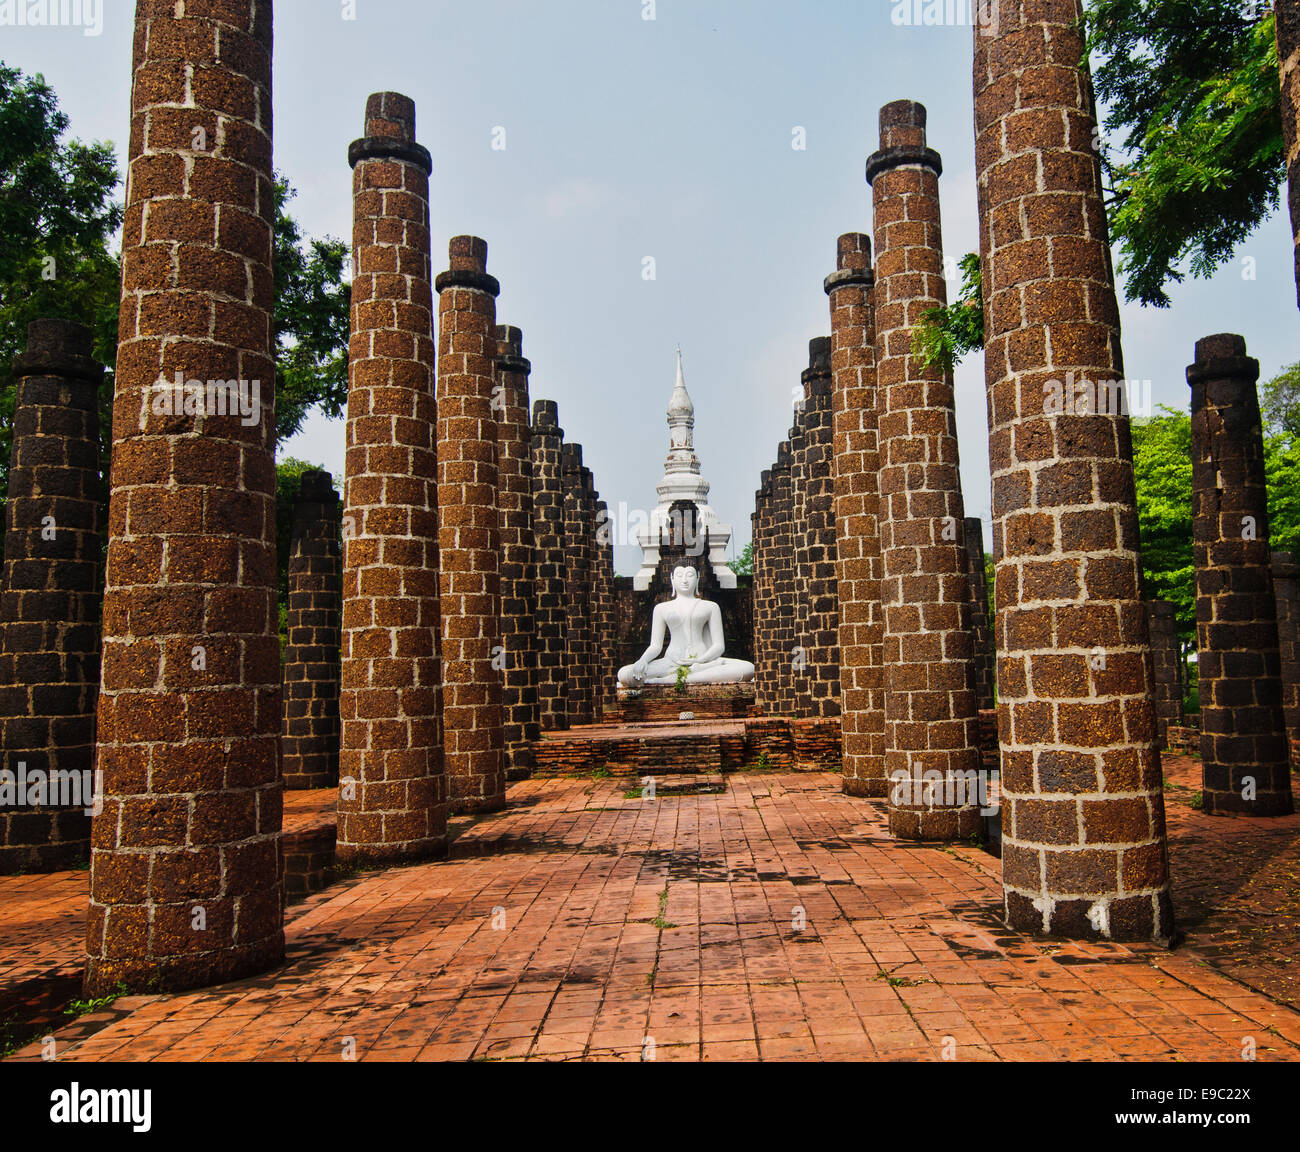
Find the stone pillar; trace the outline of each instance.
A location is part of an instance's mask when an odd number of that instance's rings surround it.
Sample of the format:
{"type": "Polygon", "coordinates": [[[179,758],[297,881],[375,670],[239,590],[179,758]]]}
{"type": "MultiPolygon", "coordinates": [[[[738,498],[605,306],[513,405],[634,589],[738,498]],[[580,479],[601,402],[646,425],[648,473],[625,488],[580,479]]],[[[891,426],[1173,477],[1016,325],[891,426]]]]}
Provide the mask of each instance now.
{"type": "Polygon", "coordinates": [[[597,496],[593,473],[585,466],[581,469],[580,502],[583,545],[586,561],[586,578],[581,586],[586,594],[580,606],[585,616],[587,643],[585,651],[585,677],[590,697],[591,723],[598,723],[601,716],[601,702],[598,649],[599,637],[599,604],[598,581],[599,561],[597,535],[597,496]]]}
{"type": "Polygon", "coordinates": [[[760,489],[756,494],[756,507],[751,519],[752,528],[754,649],[755,676],[754,681],[754,711],[760,716],[772,710],[775,667],[773,657],[773,618],[771,602],[772,469],[762,472],[760,489]]]}
{"type": "Polygon", "coordinates": [[[570,725],[589,725],[594,719],[591,673],[592,634],[589,609],[591,560],[589,535],[587,529],[585,484],[581,445],[565,442],[562,447],[562,462],[565,562],[563,566],[567,648],[564,670],[568,683],[567,698],[567,717],[570,725]]]}
{"type": "Polygon", "coordinates": [[[1138,533],[1128,420],[1108,403],[1109,413],[1062,403],[1066,382],[1123,380],[1118,317],[1095,138],[1096,120],[1078,27],[1082,0],[1001,0],[996,33],[975,32],[976,151],[985,300],[987,381],[997,592],[997,640],[1004,886],[1008,922],[1013,928],[1085,938],[1168,941],[1173,932],[1149,642],[1139,595],[1138,533]]]}
{"type": "Polygon", "coordinates": [[[810,344],[810,364],[803,378],[805,402],[805,454],[804,529],[798,545],[800,564],[806,585],[800,598],[800,621],[807,664],[800,684],[804,715],[822,718],[840,716],[840,690],[835,493],[835,471],[832,356],[832,338],[814,339],[810,344]]]}
{"type": "MultiPolygon", "coordinates": [[[[790,438],[790,509],[789,532],[792,571],[791,578],[791,646],[793,657],[788,663],[788,672],[783,695],[787,710],[793,717],[802,718],[810,715],[811,703],[808,626],[809,622],[808,598],[810,585],[807,518],[808,466],[807,391],[810,371],[806,369],[801,375],[801,390],[790,438]]],[[[810,368],[817,353],[810,344],[809,355],[810,368]]]]}
{"type": "Polygon", "coordinates": [[[477,237],[459,236],[450,242],[450,268],[437,277],[436,287],[440,295],[437,387],[439,540],[442,560],[441,584],[445,759],[452,807],[458,811],[485,812],[500,810],[505,804],[502,716],[502,676],[499,657],[501,592],[497,517],[498,473],[496,420],[492,409],[496,359],[495,304],[500,284],[486,272],[487,243],[477,237]]]}
{"type": "Polygon", "coordinates": [[[563,429],[559,426],[557,404],[548,400],[538,400],[534,405],[531,435],[536,642],[537,646],[537,690],[540,725],[544,732],[568,729],[567,632],[568,577],[565,552],[563,466],[563,429]]]}
{"type": "Polygon", "coordinates": [[[84,994],[97,997],[123,983],[131,991],[172,991],[241,979],[283,959],[280,744],[281,706],[275,547],[275,384],[271,342],[272,276],[272,5],[269,0],[235,0],[180,16],[175,4],[141,0],[136,9],[131,142],[123,236],[123,283],[114,403],[114,436],[97,736],[104,808],[94,819],[84,994]],[[193,148],[198,128],[206,131],[207,151],[193,148]]]}
{"type": "Polygon", "coordinates": [[[367,99],[365,136],[348,149],[353,170],[354,242],[345,489],[340,789],[337,855],[341,865],[418,860],[446,853],[446,798],[441,720],[442,680],[439,641],[437,470],[428,179],[432,166],[428,151],[415,142],[415,104],[397,93],[377,93],[367,99]]]}
{"type": "Polygon", "coordinates": [[[794,712],[796,629],[796,592],[794,559],[793,488],[791,440],[779,445],[777,461],[773,471],[773,513],[769,560],[771,576],[771,615],[770,630],[772,649],[772,714],[790,716],[794,712]]]}
{"type": "Polygon", "coordinates": [[[1193,503],[1204,813],[1270,816],[1289,814],[1293,809],[1282,693],[1276,607],[1273,594],[1262,430],[1256,388],[1260,363],[1247,356],[1243,338],[1225,333],[1198,341],[1195,362],[1187,371],[1192,397],[1193,503]]]}
{"type": "Polygon", "coordinates": [[[529,388],[530,362],[522,357],[522,334],[518,328],[497,326],[500,393],[497,406],[498,513],[501,553],[501,642],[506,662],[502,693],[503,738],[506,779],[526,779],[534,768],[531,743],[540,737],[537,685],[534,581],[533,474],[531,448],[529,388]]]}
{"type": "Polygon", "coordinates": [[[982,712],[995,708],[995,657],[989,610],[982,522],[977,518],[965,518],[964,530],[971,601],[971,624],[975,662],[977,705],[982,712]]]}
{"type": "Polygon", "coordinates": [[[941,160],[926,144],[926,109],[912,101],[897,101],[880,110],[880,150],[867,161],[867,179],[873,186],[876,259],[875,316],[877,345],[880,475],[880,524],[887,731],[885,774],[891,781],[891,831],[907,839],[965,839],[982,831],[978,799],[970,785],[981,768],[969,586],[952,380],[941,369],[924,367],[912,353],[912,331],[927,311],[946,305],[938,193],[941,160]]]}
{"type": "Polygon", "coordinates": [[[1279,644],[1283,710],[1292,767],[1300,766],[1300,565],[1296,564],[1291,553],[1276,552],[1271,555],[1271,562],[1279,644]]]}
{"type": "Polygon", "coordinates": [[[1153,682],[1159,745],[1162,750],[1167,747],[1167,730],[1170,725],[1180,727],[1183,723],[1183,698],[1182,661],[1176,627],[1175,606],[1169,602],[1156,600],[1146,604],[1148,626],[1152,652],[1154,678],[1153,682]]]}
{"type": "Polygon", "coordinates": [[[1293,0],[1280,0],[1274,6],[1276,17],[1276,27],[1282,96],[1282,119],[1285,155],[1288,171],[1289,206],[1294,238],[1294,257],[1298,296],[1300,302],[1300,6],[1293,0]]]}
{"type": "Polygon", "coordinates": [[[104,369],[91,358],[91,330],[67,321],[48,319],[29,324],[26,350],[13,364],[16,383],[0,605],[0,770],[14,793],[0,805],[0,873],[62,870],[90,857],[91,809],[94,802],[95,716],[100,664],[100,523],[98,402],[104,369]]]}
{"type": "Polygon", "coordinates": [[[883,797],[888,793],[884,768],[885,732],[883,644],[883,613],[880,598],[881,563],[879,529],[879,456],[871,238],[852,232],[838,238],[837,269],[824,283],[830,302],[834,391],[835,509],[843,758],[842,790],[849,795],[883,797]]]}
{"type": "Polygon", "coordinates": [[[607,502],[598,499],[595,504],[595,549],[596,631],[595,660],[593,668],[595,709],[599,721],[606,706],[617,704],[617,645],[612,534],[607,502]]]}
{"type": "Polygon", "coordinates": [[[287,790],[300,790],[331,787],[338,785],[340,732],[339,695],[341,648],[341,530],[339,497],[327,471],[304,472],[295,510],[288,573],[287,644],[284,653],[284,714],[282,734],[283,776],[287,790]]]}

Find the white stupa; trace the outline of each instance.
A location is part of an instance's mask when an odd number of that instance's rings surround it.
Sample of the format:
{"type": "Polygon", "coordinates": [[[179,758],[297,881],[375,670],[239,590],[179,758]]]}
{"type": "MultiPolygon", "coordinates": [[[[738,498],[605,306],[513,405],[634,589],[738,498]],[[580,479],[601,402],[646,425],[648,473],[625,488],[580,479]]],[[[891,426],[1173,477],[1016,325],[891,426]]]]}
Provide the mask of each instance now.
{"type": "Polygon", "coordinates": [[[642,551],[641,567],[634,579],[634,590],[644,591],[650,588],[660,560],[660,532],[670,532],[670,508],[676,501],[691,501],[697,508],[697,529],[702,543],[704,531],[708,531],[709,559],[720,588],[731,589],[736,588],[736,576],[727,565],[727,551],[732,535],[732,525],[721,523],[708,501],[711,485],[701,476],[700,462],[693,449],[694,407],[685,385],[680,347],[677,352],[676,384],[667,410],[667,420],[670,431],[670,446],[664,475],[657,487],[658,504],[651,514],[648,526],[639,530],[636,539],[642,551]]]}

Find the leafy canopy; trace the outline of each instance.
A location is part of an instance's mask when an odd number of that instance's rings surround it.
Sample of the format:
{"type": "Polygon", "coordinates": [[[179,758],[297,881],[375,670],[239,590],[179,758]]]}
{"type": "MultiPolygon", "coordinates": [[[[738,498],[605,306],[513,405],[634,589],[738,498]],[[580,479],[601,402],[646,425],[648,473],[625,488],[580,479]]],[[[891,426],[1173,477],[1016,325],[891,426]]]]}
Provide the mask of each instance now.
{"type": "Polygon", "coordinates": [[[1127,299],[1162,308],[1171,303],[1164,286],[1184,280],[1186,266],[1194,277],[1208,277],[1231,256],[1238,245],[1277,208],[1285,170],[1274,16],[1266,4],[1240,0],[1090,0],[1085,15],[1088,50],[1100,59],[1093,75],[1097,98],[1106,109],[1103,124],[1118,146],[1103,144],[1102,159],[1109,186],[1108,212],[1112,241],[1119,245],[1127,299]]]}

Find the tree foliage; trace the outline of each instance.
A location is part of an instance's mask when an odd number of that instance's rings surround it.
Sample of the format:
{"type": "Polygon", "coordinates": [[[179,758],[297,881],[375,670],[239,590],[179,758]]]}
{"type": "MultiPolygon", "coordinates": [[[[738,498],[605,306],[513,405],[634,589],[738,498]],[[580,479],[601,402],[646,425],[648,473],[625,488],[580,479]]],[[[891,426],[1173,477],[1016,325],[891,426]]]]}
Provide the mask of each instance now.
{"type": "Polygon", "coordinates": [[[285,208],[296,193],[285,177],[277,175],[275,188],[274,253],[275,298],[273,328],[277,378],[276,417],[277,435],[283,441],[298,432],[308,412],[318,405],[327,417],[338,418],[346,410],[348,375],[348,344],[350,328],[350,285],[343,280],[349,247],[342,241],[329,237],[304,241],[299,227],[285,208]]]}
{"type": "MultiPolygon", "coordinates": [[[[29,322],[53,316],[80,321],[93,329],[95,357],[111,365],[116,349],[120,266],[107,245],[121,223],[121,207],[112,198],[120,179],[110,143],[85,144],[64,138],[69,120],[59,109],[56,95],[41,75],[29,77],[0,62],[0,510],[7,499],[15,389],[12,367],[14,357],[25,349],[29,322]]],[[[101,392],[101,422],[110,420],[111,380],[101,392]]]]}
{"type": "Polygon", "coordinates": [[[751,543],[746,545],[740,557],[729,562],[728,566],[736,576],[753,576],[753,545],[751,543]]]}
{"type": "MultiPolygon", "coordinates": [[[[100,396],[102,495],[106,500],[120,291],[120,256],[109,248],[122,219],[122,207],[112,199],[120,181],[111,143],[86,144],[65,138],[69,125],[54,92],[40,75],[28,77],[0,62],[0,513],[7,495],[15,390],[11,362],[25,347],[29,321],[55,316],[89,325],[95,335],[94,356],[109,368],[100,396]]],[[[286,208],[295,194],[285,176],[275,178],[273,335],[276,364],[276,427],[280,440],[295,434],[313,406],[336,418],[346,407],[350,288],[345,279],[347,245],[335,238],[306,239],[286,208]]],[[[302,472],[314,466],[289,458],[277,468],[277,527],[281,599],[285,594],[291,518],[302,472]]]]}
{"type": "Polygon", "coordinates": [[[1188,267],[1194,277],[1207,277],[1232,256],[1237,246],[1277,208],[1285,171],[1274,17],[1265,3],[1236,0],[1089,0],[1085,16],[1089,50],[1099,61],[1092,74],[1098,100],[1106,109],[1103,123],[1115,144],[1103,144],[1102,159],[1109,186],[1108,214],[1112,241],[1119,245],[1127,299],[1162,308],[1170,304],[1165,285],[1183,281],[1188,267]]]}
{"type": "Polygon", "coordinates": [[[970,352],[981,349],[984,343],[984,323],[981,264],[979,254],[965,255],[959,263],[963,278],[958,301],[948,307],[931,309],[922,315],[922,322],[913,329],[912,350],[923,366],[940,368],[950,374],[959,361],[970,352]]]}
{"type": "Polygon", "coordinates": [[[1193,548],[1191,415],[1160,406],[1160,415],[1147,419],[1134,419],[1131,424],[1135,482],[1141,546],[1143,590],[1147,598],[1167,600],[1174,605],[1179,637],[1185,642],[1195,641],[1195,577],[1193,548]]]}

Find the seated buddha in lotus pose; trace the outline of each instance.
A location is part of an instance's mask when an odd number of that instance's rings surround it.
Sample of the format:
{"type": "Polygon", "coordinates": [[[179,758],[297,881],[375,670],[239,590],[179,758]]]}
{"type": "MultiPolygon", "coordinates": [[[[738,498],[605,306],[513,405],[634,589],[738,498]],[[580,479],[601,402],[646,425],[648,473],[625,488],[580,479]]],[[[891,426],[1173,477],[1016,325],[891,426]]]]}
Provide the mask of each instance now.
{"type": "Polygon", "coordinates": [[[650,646],[637,662],[620,670],[618,680],[626,688],[639,688],[651,685],[675,686],[678,682],[678,668],[686,668],[686,685],[740,683],[754,679],[755,667],[749,662],[722,657],[725,648],[721,611],[717,604],[697,598],[699,575],[695,567],[681,566],[673,571],[674,600],[654,606],[650,646]],[[669,635],[667,651],[659,655],[664,648],[665,632],[669,635]]]}

